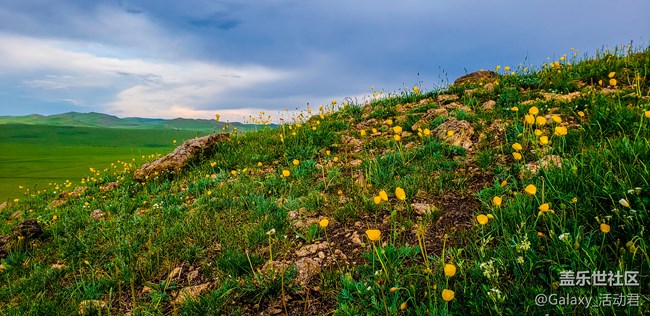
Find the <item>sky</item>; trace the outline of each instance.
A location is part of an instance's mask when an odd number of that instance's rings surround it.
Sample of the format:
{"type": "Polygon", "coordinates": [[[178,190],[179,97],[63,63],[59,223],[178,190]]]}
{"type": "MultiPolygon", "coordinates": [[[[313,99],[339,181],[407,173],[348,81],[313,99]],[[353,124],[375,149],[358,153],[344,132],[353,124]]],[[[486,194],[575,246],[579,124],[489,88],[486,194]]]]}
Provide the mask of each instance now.
{"type": "Polygon", "coordinates": [[[553,60],[575,48],[580,56],[618,45],[648,46],[650,34],[650,1],[644,0],[503,0],[481,1],[459,0],[344,1],[334,0],[256,0],[238,1],[200,0],[99,0],[95,1],[73,0],[0,0],[0,115],[55,114],[67,112],[100,112],[122,117],[185,118],[213,118],[218,112],[224,120],[241,121],[262,111],[277,117],[287,109],[296,111],[347,98],[362,101],[374,89],[394,93],[418,85],[425,91],[440,87],[464,74],[481,69],[491,69],[498,65],[515,67],[520,64],[539,66],[549,58],[553,60]]]}

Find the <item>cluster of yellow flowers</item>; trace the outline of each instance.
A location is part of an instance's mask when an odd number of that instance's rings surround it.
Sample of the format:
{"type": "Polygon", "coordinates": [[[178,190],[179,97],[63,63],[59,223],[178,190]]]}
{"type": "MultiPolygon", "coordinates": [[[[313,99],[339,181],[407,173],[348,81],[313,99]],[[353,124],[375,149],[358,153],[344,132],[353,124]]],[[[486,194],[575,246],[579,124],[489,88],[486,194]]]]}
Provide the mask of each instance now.
{"type": "MultiPolygon", "coordinates": [[[[609,82],[609,86],[614,87],[616,87],[617,83],[617,81],[614,77],[616,74],[616,72],[611,72],[608,74],[609,82]]],[[[602,86],[603,85],[603,81],[602,79],[598,81],[598,84],[602,86]]]]}

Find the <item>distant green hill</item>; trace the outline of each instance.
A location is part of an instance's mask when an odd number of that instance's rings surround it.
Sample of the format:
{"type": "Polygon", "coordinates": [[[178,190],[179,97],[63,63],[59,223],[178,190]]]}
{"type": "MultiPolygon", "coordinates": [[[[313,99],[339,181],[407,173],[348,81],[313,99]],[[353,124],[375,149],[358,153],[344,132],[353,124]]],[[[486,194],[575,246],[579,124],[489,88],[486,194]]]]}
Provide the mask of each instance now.
{"type": "MultiPolygon", "coordinates": [[[[165,119],[139,118],[121,118],[106,114],[93,112],[87,113],[70,112],[66,113],[46,116],[34,114],[23,116],[0,116],[0,124],[50,125],[55,126],[116,128],[143,129],[171,129],[184,130],[207,131],[219,131],[225,126],[226,122],[215,122],[214,120],[178,118],[169,120],[165,119]]],[[[230,128],[237,128],[243,131],[252,129],[256,126],[252,124],[244,124],[237,122],[229,123],[230,128]]]]}

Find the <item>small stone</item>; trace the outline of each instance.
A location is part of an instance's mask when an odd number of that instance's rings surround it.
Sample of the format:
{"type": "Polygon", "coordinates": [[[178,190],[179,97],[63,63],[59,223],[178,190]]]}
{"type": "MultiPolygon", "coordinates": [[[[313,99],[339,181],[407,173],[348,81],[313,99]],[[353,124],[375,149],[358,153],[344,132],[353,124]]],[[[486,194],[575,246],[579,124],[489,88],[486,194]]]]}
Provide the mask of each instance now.
{"type": "Polygon", "coordinates": [[[79,311],[80,315],[86,315],[94,311],[103,310],[106,306],[106,302],[98,300],[85,300],[79,303],[79,311]]]}
{"type": "Polygon", "coordinates": [[[354,160],[349,163],[351,167],[356,167],[362,164],[362,160],[358,159],[356,159],[354,160]]]}
{"type": "Polygon", "coordinates": [[[53,200],[48,206],[49,207],[56,207],[62,205],[67,201],[65,200],[61,200],[55,199],[57,200],[53,200]]]}
{"type": "Polygon", "coordinates": [[[361,245],[362,242],[361,241],[359,234],[355,231],[352,236],[352,243],[356,245],[361,245]]]}
{"type": "Polygon", "coordinates": [[[204,283],[204,284],[193,286],[187,287],[180,290],[174,302],[174,304],[178,305],[182,304],[188,299],[196,299],[202,292],[206,291],[209,287],[210,283],[204,283]]]}
{"type": "Polygon", "coordinates": [[[496,102],[494,100],[490,100],[483,103],[482,108],[484,109],[482,110],[489,111],[493,110],[494,106],[496,106],[496,102]]]}
{"type": "Polygon", "coordinates": [[[191,281],[197,278],[199,274],[199,272],[198,270],[194,270],[190,272],[189,272],[187,276],[187,278],[190,282],[191,281]]]}
{"type": "Polygon", "coordinates": [[[182,271],[182,267],[178,267],[174,269],[169,273],[167,278],[169,279],[173,279],[179,277],[182,271]]]}
{"type": "Polygon", "coordinates": [[[52,264],[51,267],[51,268],[56,269],[62,270],[63,269],[67,266],[63,264],[61,264],[57,262],[57,263],[52,264]]]}
{"type": "Polygon", "coordinates": [[[325,256],[324,252],[320,251],[319,253],[318,251],[318,256],[320,259],[324,259],[325,257],[325,256]]]}
{"type": "Polygon", "coordinates": [[[98,220],[102,219],[104,216],[105,215],[104,212],[98,209],[92,211],[90,215],[93,219],[98,220]]]}
{"type": "Polygon", "coordinates": [[[426,215],[431,213],[433,209],[433,205],[432,204],[420,203],[412,203],[411,205],[416,214],[421,215],[426,215]]]}

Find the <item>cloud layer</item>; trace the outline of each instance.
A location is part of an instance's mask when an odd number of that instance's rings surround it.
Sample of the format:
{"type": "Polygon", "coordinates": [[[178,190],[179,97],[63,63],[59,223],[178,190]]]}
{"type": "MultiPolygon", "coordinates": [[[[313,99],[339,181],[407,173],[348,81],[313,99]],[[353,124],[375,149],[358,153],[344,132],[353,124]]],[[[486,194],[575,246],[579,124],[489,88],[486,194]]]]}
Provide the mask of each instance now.
{"type": "Polygon", "coordinates": [[[617,3],[602,0],[565,2],[556,0],[540,2],[502,1],[479,2],[459,1],[405,1],[386,3],[365,0],[350,2],[280,0],[266,1],[111,1],[64,1],[54,6],[35,0],[19,1],[0,0],[0,115],[49,114],[70,111],[98,111],[120,116],[212,118],[218,112],[226,119],[238,120],[261,111],[272,113],[303,108],[309,103],[315,107],[332,99],[369,93],[369,85],[393,91],[419,83],[428,89],[470,71],[495,65],[540,64],[546,60],[567,53],[570,47],[591,53],[602,47],[635,42],[645,46],[650,28],[650,4],[641,0],[633,0],[617,3]]]}

